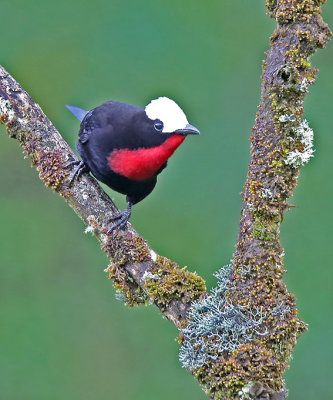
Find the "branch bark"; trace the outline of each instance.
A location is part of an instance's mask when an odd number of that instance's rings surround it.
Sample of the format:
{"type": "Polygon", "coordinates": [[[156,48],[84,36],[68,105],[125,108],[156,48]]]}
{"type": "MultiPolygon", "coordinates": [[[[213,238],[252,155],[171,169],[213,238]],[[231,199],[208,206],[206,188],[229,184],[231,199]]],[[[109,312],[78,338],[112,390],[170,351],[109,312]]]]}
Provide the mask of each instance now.
{"type": "Polygon", "coordinates": [[[297,338],[306,328],[306,324],[299,319],[293,295],[289,293],[283,281],[283,250],[279,240],[280,227],[284,213],[291,206],[286,203],[296,185],[299,169],[312,155],[312,132],[305,121],[301,120],[303,113],[303,102],[309,86],[314,83],[316,70],[310,66],[308,58],[318,48],[323,48],[332,33],[320,17],[322,1],[272,0],[266,4],[271,16],[277,20],[278,26],[271,38],[271,49],[267,52],[264,66],[261,99],[251,139],[252,147],[248,174],[243,194],[243,207],[238,240],[232,264],[218,273],[218,287],[210,294],[206,293],[203,279],[195,273],[186,271],[165,257],[157,255],[145,240],[128,224],[124,231],[109,236],[106,232],[106,221],[119,211],[94,178],[86,174],[69,187],[68,183],[71,172],[70,162],[78,159],[39,107],[4,68],[0,66],[0,120],[6,125],[9,136],[18,140],[38,171],[41,179],[61,196],[95,235],[110,260],[107,270],[128,306],[149,302],[157,305],[163,314],[181,330],[182,362],[199,381],[211,398],[256,399],[284,400],[287,396],[283,381],[283,375],[297,338]]]}

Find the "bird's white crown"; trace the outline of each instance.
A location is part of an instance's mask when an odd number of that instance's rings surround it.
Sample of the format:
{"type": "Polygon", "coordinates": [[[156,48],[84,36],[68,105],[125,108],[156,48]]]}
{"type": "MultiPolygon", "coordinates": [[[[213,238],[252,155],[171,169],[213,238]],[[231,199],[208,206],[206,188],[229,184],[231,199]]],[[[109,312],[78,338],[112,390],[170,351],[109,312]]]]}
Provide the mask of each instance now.
{"type": "Polygon", "coordinates": [[[188,121],[185,114],[181,108],[172,100],[166,97],[159,97],[159,98],[152,100],[145,108],[146,115],[152,120],[158,119],[163,122],[163,131],[161,132],[169,133],[173,132],[179,129],[184,129],[188,125],[188,121]]]}

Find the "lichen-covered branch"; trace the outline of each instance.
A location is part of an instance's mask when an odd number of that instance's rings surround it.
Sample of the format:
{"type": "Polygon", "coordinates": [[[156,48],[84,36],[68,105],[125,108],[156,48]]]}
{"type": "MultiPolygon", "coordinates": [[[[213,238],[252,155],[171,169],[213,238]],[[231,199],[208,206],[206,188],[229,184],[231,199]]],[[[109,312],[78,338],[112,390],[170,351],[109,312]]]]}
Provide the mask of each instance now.
{"type": "Polygon", "coordinates": [[[118,211],[112,201],[105,193],[93,177],[86,174],[74,181],[72,185],[68,184],[73,167],[67,164],[77,159],[73,152],[40,108],[4,68],[0,66],[0,119],[6,126],[9,136],[18,140],[23,148],[24,153],[31,159],[32,166],[35,166],[46,186],[55,190],[74,210],[87,226],[86,230],[94,233],[100,242],[102,248],[110,259],[110,264],[106,270],[125,303],[130,306],[148,302],[155,303],[169,320],[179,327],[185,319],[187,310],[191,302],[199,297],[205,290],[205,283],[196,273],[190,272],[167,259],[156,254],[142,237],[128,224],[127,229],[116,234],[107,234],[107,220],[118,211]]]}
{"type": "Polygon", "coordinates": [[[155,303],[167,318],[181,330],[180,340],[181,344],[180,361],[198,380],[212,399],[230,399],[283,400],[288,395],[282,378],[297,339],[307,325],[299,319],[294,297],[283,283],[283,252],[279,236],[284,213],[290,206],[287,201],[296,185],[300,167],[313,156],[312,141],[313,133],[306,120],[302,120],[304,98],[315,79],[316,70],[309,64],[309,57],[319,48],[323,48],[332,33],[321,18],[321,0],[267,0],[267,10],[279,24],[271,38],[271,46],[264,63],[261,99],[251,139],[251,159],[243,195],[243,208],[236,251],[230,264],[216,273],[218,285],[210,294],[206,293],[203,279],[154,252],[143,238],[128,224],[126,230],[107,235],[106,223],[118,210],[94,179],[86,174],[69,186],[71,170],[70,162],[77,159],[75,155],[39,107],[11,76],[0,65],[0,121],[6,125],[9,136],[18,140],[46,185],[62,196],[87,226],[86,230],[94,233],[110,260],[107,271],[121,297],[128,306],[150,302],[155,303]]]}
{"type": "Polygon", "coordinates": [[[332,34],[321,18],[321,1],[277,0],[267,2],[267,9],[278,25],[271,38],[271,48],[267,53],[263,68],[261,99],[251,138],[251,158],[243,195],[243,208],[236,251],[230,265],[225,267],[217,274],[218,286],[213,292],[195,303],[190,311],[188,324],[183,330],[182,346],[180,358],[184,366],[193,373],[214,399],[227,398],[238,399],[286,399],[287,393],[284,387],[283,376],[297,339],[306,328],[306,324],[299,319],[294,297],[287,289],[282,279],[284,270],[283,264],[284,252],[280,243],[280,227],[285,212],[290,206],[287,201],[296,185],[300,167],[313,156],[313,133],[306,120],[302,120],[304,98],[315,79],[316,69],[310,66],[309,57],[319,48],[323,48],[332,34]]]}

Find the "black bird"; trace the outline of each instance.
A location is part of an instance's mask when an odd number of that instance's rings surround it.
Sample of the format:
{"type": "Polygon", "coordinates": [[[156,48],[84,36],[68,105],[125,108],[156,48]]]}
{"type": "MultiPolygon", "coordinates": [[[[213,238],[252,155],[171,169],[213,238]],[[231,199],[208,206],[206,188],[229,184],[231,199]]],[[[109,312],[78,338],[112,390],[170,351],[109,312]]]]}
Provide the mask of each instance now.
{"type": "Polygon", "coordinates": [[[81,122],[78,141],[76,147],[82,159],[78,164],[73,176],[71,182],[83,172],[90,172],[99,180],[114,190],[127,196],[128,207],[108,221],[117,221],[109,228],[108,233],[117,228],[122,228],[127,222],[131,214],[132,206],[139,202],[152,192],[156,184],[157,176],[167,165],[167,161],[188,134],[200,134],[199,130],[188,123],[186,116],[180,107],[172,100],[166,97],[160,97],[150,102],[144,109],[136,106],[114,101],[109,101],[95,108],[88,112],[78,107],[72,106],[66,106],[81,122]]]}

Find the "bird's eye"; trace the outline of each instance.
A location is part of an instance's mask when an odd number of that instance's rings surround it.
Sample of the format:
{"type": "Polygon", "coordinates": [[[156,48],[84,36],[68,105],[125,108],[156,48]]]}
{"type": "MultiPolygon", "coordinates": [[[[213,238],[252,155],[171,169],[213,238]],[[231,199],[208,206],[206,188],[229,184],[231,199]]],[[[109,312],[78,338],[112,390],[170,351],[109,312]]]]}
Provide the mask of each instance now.
{"type": "Polygon", "coordinates": [[[162,131],[164,126],[163,127],[163,122],[159,120],[156,120],[154,123],[154,128],[158,131],[162,131]]]}

